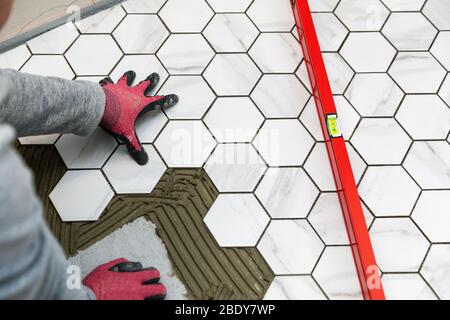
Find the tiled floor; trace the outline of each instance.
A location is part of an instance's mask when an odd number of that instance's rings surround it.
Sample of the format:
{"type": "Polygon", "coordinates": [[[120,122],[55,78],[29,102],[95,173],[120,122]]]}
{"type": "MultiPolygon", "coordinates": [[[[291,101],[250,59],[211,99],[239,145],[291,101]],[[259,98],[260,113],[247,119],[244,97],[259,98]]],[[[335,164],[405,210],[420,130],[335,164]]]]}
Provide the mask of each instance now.
{"type": "MultiPolygon", "coordinates": [[[[110,74],[115,81],[124,71],[135,68],[141,78],[154,71],[161,74],[160,92],[180,94],[180,105],[163,113],[151,114],[139,122],[138,132],[153,160],[145,167],[139,168],[126,156],[123,148],[99,131],[89,138],[51,136],[21,139],[22,144],[55,144],[69,170],[50,196],[62,217],[68,221],[96,219],[114,193],[149,193],[166,167],[204,167],[221,194],[204,220],[220,245],[228,247],[257,246],[277,276],[266,296],[272,298],[362,299],[330,170],[295,31],[289,1],[255,0],[130,0],[124,4],[83,21],[77,30],[64,26],[1,56],[0,65],[34,73],[95,81],[110,74]]],[[[394,299],[450,299],[450,66],[450,2],[446,0],[310,0],[327,68],[364,208],[378,262],[382,271],[387,297],[394,299]]]]}

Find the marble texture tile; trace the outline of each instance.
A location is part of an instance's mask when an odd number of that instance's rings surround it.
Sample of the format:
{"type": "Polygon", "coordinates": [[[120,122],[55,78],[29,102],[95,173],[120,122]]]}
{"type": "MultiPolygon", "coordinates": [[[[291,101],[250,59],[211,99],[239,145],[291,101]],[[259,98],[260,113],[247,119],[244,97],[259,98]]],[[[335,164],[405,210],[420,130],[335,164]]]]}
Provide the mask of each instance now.
{"type": "Polygon", "coordinates": [[[75,42],[65,55],[77,75],[100,75],[109,74],[109,73],[122,56],[122,53],[113,39],[110,35],[81,35],[75,42]]]}
{"type": "Polygon", "coordinates": [[[313,147],[314,141],[297,119],[280,119],[278,120],[267,120],[262,127],[256,137],[253,143],[256,148],[265,160],[270,166],[294,166],[302,165],[312,147],[313,147]]]}
{"type": "Polygon", "coordinates": [[[345,90],[352,79],[355,73],[354,72],[343,58],[337,53],[324,53],[323,57],[329,80],[333,95],[334,94],[342,94],[345,90]]]}
{"type": "Polygon", "coordinates": [[[346,92],[345,96],[360,114],[365,117],[379,117],[383,116],[390,117],[394,115],[398,107],[404,96],[403,92],[400,89],[387,74],[381,73],[374,73],[370,74],[356,74],[346,92]]]}
{"type": "Polygon", "coordinates": [[[311,85],[307,71],[306,64],[305,60],[303,60],[300,65],[295,74],[297,74],[296,75],[305,87],[310,92],[312,92],[311,85]]]}
{"type": "Polygon", "coordinates": [[[125,13],[121,6],[116,6],[109,9],[100,12],[96,14],[86,18],[77,23],[78,28],[81,33],[111,33],[115,29],[125,16],[125,13]]]}
{"type": "Polygon", "coordinates": [[[325,292],[330,299],[337,300],[361,300],[363,299],[359,282],[357,276],[354,262],[351,250],[349,246],[344,246],[342,247],[327,247],[320,259],[313,273],[313,276],[325,292]]]}
{"type": "Polygon", "coordinates": [[[231,12],[245,12],[248,8],[252,1],[253,0],[225,0],[227,1],[219,0],[206,0],[210,5],[216,13],[231,12]]]}
{"type": "Polygon", "coordinates": [[[178,94],[179,101],[175,107],[165,109],[165,112],[169,119],[201,119],[204,115],[215,99],[215,95],[201,76],[171,76],[165,83],[159,91],[158,95],[178,94]]]}
{"type": "Polygon", "coordinates": [[[150,193],[158,182],[166,170],[166,167],[152,145],[143,145],[149,157],[148,163],[144,166],[139,165],[130,157],[126,147],[121,145],[114,153],[108,161],[103,169],[104,173],[114,189],[119,194],[125,194],[150,193]]]}
{"type": "Polygon", "coordinates": [[[306,220],[272,220],[260,241],[257,247],[265,259],[276,275],[301,274],[307,274],[311,273],[325,246],[306,220]]]}
{"type": "Polygon", "coordinates": [[[360,72],[386,72],[396,53],[396,51],[388,41],[379,33],[367,32],[359,32],[357,33],[351,33],[348,37],[340,51],[340,53],[355,71],[360,72]]]}
{"type": "Polygon", "coordinates": [[[382,32],[398,50],[405,51],[424,50],[428,50],[430,47],[437,34],[436,28],[419,12],[401,12],[391,14],[382,30],[382,32]]]}
{"type": "Polygon", "coordinates": [[[26,61],[31,57],[31,53],[26,45],[22,45],[6,52],[0,54],[0,68],[6,68],[10,69],[19,70],[26,61]]]}
{"type": "Polygon", "coordinates": [[[261,73],[249,57],[245,54],[217,54],[204,73],[204,77],[212,87],[216,94],[220,96],[243,95],[248,95],[260,77],[261,73]]]}
{"type": "Polygon", "coordinates": [[[450,244],[433,244],[424,262],[421,272],[422,275],[426,280],[433,288],[437,294],[441,299],[450,300],[450,274],[448,271],[450,268],[450,244]]]}
{"type": "Polygon", "coordinates": [[[24,145],[51,145],[55,143],[56,141],[60,136],[59,134],[54,134],[50,135],[43,135],[26,137],[22,137],[18,139],[21,144],[24,145]]]}
{"type": "Polygon", "coordinates": [[[336,7],[339,1],[340,0],[314,0],[316,1],[311,1],[311,3],[309,3],[310,9],[313,12],[333,12],[336,7]]]}
{"type": "Polygon", "coordinates": [[[439,62],[445,67],[447,71],[450,71],[450,31],[446,32],[440,32],[437,37],[430,51],[439,62]]]}
{"type": "Polygon", "coordinates": [[[440,92],[439,90],[439,95],[449,107],[450,105],[450,75],[447,75],[447,76],[441,87],[440,92]]]}
{"type": "Polygon", "coordinates": [[[138,137],[142,143],[153,143],[158,135],[162,130],[168,121],[167,116],[163,113],[158,110],[156,111],[147,113],[139,117],[136,123],[136,132],[138,137]]]}
{"type": "Polygon", "coordinates": [[[220,143],[233,142],[249,142],[253,139],[264,120],[264,118],[251,100],[247,97],[223,97],[217,99],[204,118],[205,123],[213,135],[220,143]]]}
{"type": "Polygon", "coordinates": [[[438,27],[441,30],[450,30],[450,3],[446,0],[428,0],[423,8],[423,13],[426,17],[432,21],[434,25],[438,27]]]}
{"type": "Polygon", "coordinates": [[[23,72],[42,76],[57,77],[72,80],[75,76],[72,70],[67,63],[63,56],[57,55],[33,55],[25,64],[20,71],[23,72]]]}
{"type": "Polygon", "coordinates": [[[377,218],[374,222],[370,230],[370,234],[377,262],[382,272],[418,272],[422,262],[429,248],[429,242],[415,225],[409,218],[377,218]]]}
{"type": "Polygon", "coordinates": [[[389,10],[378,0],[366,0],[362,1],[358,0],[342,0],[336,8],[335,13],[351,31],[379,31],[389,15],[389,10]]]}
{"type": "Polygon", "coordinates": [[[336,17],[333,13],[314,13],[312,14],[321,50],[324,51],[338,51],[348,34],[348,30],[336,17]]]}
{"type": "Polygon", "coordinates": [[[331,169],[326,147],[324,143],[316,143],[304,166],[305,169],[319,187],[321,191],[335,191],[336,187],[331,169]]]}
{"type": "Polygon", "coordinates": [[[159,48],[169,35],[169,32],[161,21],[157,15],[127,15],[117,28],[113,33],[114,38],[116,39],[119,45],[126,54],[155,54],[159,48]]]}
{"type": "Polygon", "coordinates": [[[297,118],[309,99],[310,98],[310,94],[307,90],[295,76],[296,75],[264,75],[255,88],[251,95],[252,99],[267,118],[297,118]]]}
{"type": "Polygon", "coordinates": [[[165,127],[155,142],[155,146],[169,167],[202,167],[205,161],[215,147],[216,143],[204,125],[201,121],[170,121],[165,127]]]}
{"type": "Polygon", "coordinates": [[[261,70],[266,73],[293,73],[301,62],[302,56],[299,44],[291,33],[262,33],[257,39],[249,51],[249,53],[261,70]]]}
{"type": "Polygon", "coordinates": [[[162,7],[166,2],[166,0],[153,0],[149,1],[135,0],[128,0],[124,2],[123,1],[122,5],[126,12],[129,13],[157,13],[162,7]]]}
{"type": "Polygon", "coordinates": [[[214,13],[205,1],[206,0],[192,0],[188,1],[182,0],[171,0],[166,2],[166,3],[159,13],[159,15],[172,33],[177,32],[201,32],[208,22],[214,13]]]}
{"type": "Polygon", "coordinates": [[[246,52],[259,34],[257,29],[245,14],[216,14],[203,32],[203,34],[217,53],[234,52],[232,53],[241,52],[246,52]]]}
{"type": "Polygon", "coordinates": [[[322,193],[315,204],[308,218],[309,221],[317,232],[326,245],[348,245],[349,241],[340,203],[337,193],[322,193]]]}
{"type": "Polygon", "coordinates": [[[436,95],[410,95],[405,98],[396,116],[396,118],[414,140],[427,139],[445,139],[450,131],[450,108],[436,95]]]}
{"type": "Polygon", "coordinates": [[[426,0],[382,0],[383,3],[392,11],[419,11],[423,6],[426,0]]]}
{"type": "Polygon", "coordinates": [[[269,168],[257,188],[255,194],[269,213],[272,218],[306,218],[311,208],[315,202],[319,194],[319,190],[315,186],[302,168],[269,168]]]}
{"type": "Polygon", "coordinates": [[[27,42],[29,48],[33,54],[63,54],[75,40],[79,35],[79,33],[73,24],[70,22],[65,24],[47,32],[27,42]]]}
{"type": "Polygon", "coordinates": [[[404,162],[404,167],[412,176],[423,189],[450,189],[450,144],[444,141],[422,141],[420,142],[414,142],[404,162]]]}
{"type": "Polygon", "coordinates": [[[271,285],[265,295],[264,300],[325,300],[326,297],[316,283],[312,277],[308,276],[276,276],[271,285]]]}
{"type": "Polygon", "coordinates": [[[359,183],[367,167],[367,165],[360,155],[356,152],[355,148],[352,146],[350,142],[346,142],[346,146],[348,154],[352,167],[354,177],[357,184],[359,183]]]}
{"type": "Polygon", "coordinates": [[[401,164],[411,144],[411,140],[394,119],[390,118],[363,118],[353,136],[351,142],[368,164],[372,165],[387,164],[393,165],[397,164],[401,164]]]}
{"type": "Polygon", "coordinates": [[[157,53],[157,55],[168,71],[171,75],[184,74],[201,74],[205,68],[214,56],[214,52],[202,36],[198,34],[172,34],[157,53]]]}
{"type": "Polygon", "coordinates": [[[321,127],[320,123],[315,102],[313,98],[311,98],[306,105],[299,118],[300,122],[301,122],[316,141],[324,141],[321,127]]]}
{"type": "Polygon", "coordinates": [[[369,167],[359,187],[359,192],[361,197],[375,215],[376,216],[409,216],[420,194],[420,189],[401,166],[383,166],[381,167],[369,167]]]}
{"type": "Polygon", "coordinates": [[[419,274],[384,274],[382,278],[383,288],[385,292],[386,298],[389,300],[436,300],[437,298],[430,288],[427,284],[419,274]]]}
{"type": "Polygon", "coordinates": [[[350,104],[345,97],[339,95],[335,95],[334,98],[335,103],[338,116],[339,126],[341,130],[342,134],[347,141],[352,135],[360,120],[360,117],[353,107],[350,104]]]}
{"type": "Polygon", "coordinates": [[[291,4],[285,1],[281,2],[280,1],[276,2],[271,0],[254,0],[247,12],[247,13],[252,20],[258,27],[262,31],[268,31],[272,32],[276,31],[283,32],[289,32],[293,27],[295,23],[294,18],[292,12],[291,4]]]}
{"type": "Polygon", "coordinates": [[[448,209],[450,205],[450,190],[435,190],[431,191],[423,191],[416,205],[412,214],[412,218],[426,235],[431,242],[450,242],[450,235],[449,231],[450,223],[450,213],[448,209]]]}
{"type": "Polygon", "coordinates": [[[211,179],[220,192],[252,192],[258,182],[266,170],[266,165],[256,152],[251,144],[219,144],[205,165],[205,169],[211,179]]]}
{"type": "Polygon", "coordinates": [[[436,93],[443,81],[446,75],[446,71],[430,53],[426,52],[399,52],[388,72],[406,93],[436,93]]]}
{"type": "Polygon", "coordinates": [[[113,137],[100,128],[98,128],[90,136],[79,136],[71,134],[62,136],[55,145],[57,149],[68,169],[100,169],[113,152],[117,146],[117,143],[113,137]]]}
{"type": "Polygon", "coordinates": [[[49,196],[57,211],[61,218],[64,222],[87,221],[93,221],[97,220],[112,198],[114,194],[107,182],[99,170],[76,170],[74,171],[67,171],[60,181],[52,191],[49,196]]]}
{"type": "Polygon", "coordinates": [[[255,246],[257,242],[270,220],[258,202],[252,194],[221,194],[215,201],[204,219],[206,225],[215,238],[218,243],[221,247],[248,247],[255,246]]]}

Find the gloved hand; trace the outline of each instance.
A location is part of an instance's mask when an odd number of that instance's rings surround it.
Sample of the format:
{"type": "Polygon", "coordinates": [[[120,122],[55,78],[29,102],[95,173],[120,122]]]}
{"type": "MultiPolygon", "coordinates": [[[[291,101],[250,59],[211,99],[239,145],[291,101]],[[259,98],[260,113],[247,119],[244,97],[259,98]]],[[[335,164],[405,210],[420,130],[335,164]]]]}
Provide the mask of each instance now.
{"type": "Polygon", "coordinates": [[[155,88],[159,80],[158,74],[154,73],[135,86],[131,87],[136,77],[135,71],[127,71],[116,84],[108,77],[100,82],[104,90],[106,98],[106,103],[104,115],[100,123],[101,127],[114,136],[119,139],[120,142],[125,143],[130,154],[137,163],[144,166],[148,161],[148,156],[141,144],[136,134],[135,127],[135,123],[137,119],[141,114],[163,107],[169,107],[175,105],[178,101],[177,95],[157,96],[147,96],[153,88],[155,88]]]}
{"type": "Polygon", "coordinates": [[[159,271],[154,268],[143,268],[141,263],[137,262],[131,262],[123,258],[108,262],[98,267],[83,279],[83,284],[92,290],[96,296],[97,300],[163,300],[166,295],[166,289],[163,285],[159,283],[160,277],[159,271]]]}

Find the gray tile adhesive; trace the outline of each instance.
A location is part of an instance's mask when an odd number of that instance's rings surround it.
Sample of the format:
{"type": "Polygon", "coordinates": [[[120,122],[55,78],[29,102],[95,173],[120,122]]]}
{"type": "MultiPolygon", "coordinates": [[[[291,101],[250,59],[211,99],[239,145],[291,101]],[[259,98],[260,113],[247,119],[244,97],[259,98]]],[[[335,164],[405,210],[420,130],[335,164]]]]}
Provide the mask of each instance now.
{"type": "MultiPolygon", "coordinates": [[[[70,15],[66,15],[55,20],[51,22],[38,27],[28,31],[20,34],[15,37],[0,43],[0,54],[21,45],[26,43],[29,40],[66,23],[68,18],[70,18],[70,15]]],[[[125,0],[103,0],[81,9],[80,14],[81,19],[82,19],[114,6],[124,1],[125,0]]]]}
{"type": "Polygon", "coordinates": [[[204,223],[203,219],[219,193],[203,169],[168,169],[150,194],[120,196],[116,194],[97,222],[67,223],[62,222],[48,196],[52,190],[67,170],[55,147],[51,146],[18,146],[17,148],[34,172],[37,192],[43,203],[45,217],[52,231],[68,255],[76,258],[79,252],[85,252],[109,236],[113,239],[121,229],[130,228],[130,223],[146,219],[156,227],[156,233],[165,245],[174,273],[186,288],[188,299],[262,299],[274,278],[274,274],[256,248],[220,248],[204,223]]]}

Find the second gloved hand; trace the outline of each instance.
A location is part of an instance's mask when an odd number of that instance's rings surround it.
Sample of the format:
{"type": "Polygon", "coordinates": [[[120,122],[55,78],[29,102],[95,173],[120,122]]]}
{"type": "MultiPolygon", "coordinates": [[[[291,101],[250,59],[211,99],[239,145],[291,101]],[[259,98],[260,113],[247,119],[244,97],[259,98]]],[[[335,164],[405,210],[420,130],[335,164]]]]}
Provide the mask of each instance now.
{"type": "Polygon", "coordinates": [[[157,96],[148,96],[152,89],[154,89],[159,81],[159,76],[155,72],[146,79],[133,87],[132,85],[136,77],[135,71],[127,71],[119,80],[115,85],[110,78],[106,78],[100,82],[104,90],[106,98],[105,112],[101,121],[100,126],[117,138],[120,142],[125,143],[130,154],[135,161],[141,165],[145,165],[148,161],[148,156],[140,142],[136,134],[135,125],[137,118],[144,113],[163,107],[170,107],[174,105],[179,101],[177,95],[157,96]]]}

